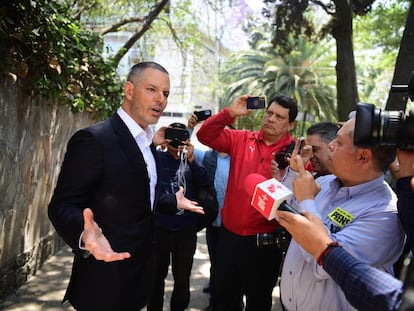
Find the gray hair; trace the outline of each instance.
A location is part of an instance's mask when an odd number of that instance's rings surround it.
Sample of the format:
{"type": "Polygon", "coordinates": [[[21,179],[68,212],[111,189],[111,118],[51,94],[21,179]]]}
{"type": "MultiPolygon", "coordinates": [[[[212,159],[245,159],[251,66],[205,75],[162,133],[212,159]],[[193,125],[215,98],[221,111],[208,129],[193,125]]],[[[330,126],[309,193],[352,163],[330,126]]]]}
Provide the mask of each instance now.
{"type": "Polygon", "coordinates": [[[134,84],[138,82],[139,82],[143,75],[143,73],[147,68],[151,68],[157,70],[158,70],[168,75],[169,75],[168,71],[161,65],[155,62],[149,61],[145,61],[147,62],[141,62],[136,64],[132,67],[131,68],[128,75],[127,80],[128,81],[132,82],[134,84]]]}

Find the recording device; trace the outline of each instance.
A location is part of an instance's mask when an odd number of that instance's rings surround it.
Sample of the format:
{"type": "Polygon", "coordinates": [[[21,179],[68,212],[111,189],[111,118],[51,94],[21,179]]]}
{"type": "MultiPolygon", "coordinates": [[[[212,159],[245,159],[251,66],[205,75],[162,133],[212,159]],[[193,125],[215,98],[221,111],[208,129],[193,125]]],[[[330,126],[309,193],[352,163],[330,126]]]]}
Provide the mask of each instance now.
{"type": "MultiPolygon", "coordinates": [[[[375,107],[374,105],[365,103],[358,103],[356,107],[356,119],[354,135],[354,144],[357,146],[367,147],[372,146],[394,146],[400,149],[414,151],[414,112],[411,110],[407,116],[404,111],[386,111],[375,107]]],[[[414,99],[414,70],[410,78],[408,85],[394,85],[390,88],[392,92],[405,92],[412,102],[414,99]]]]}
{"type": "Polygon", "coordinates": [[[187,130],[176,128],[166,128],[165,131],[165,139],[167,139],[171,140],[168,144],[177,149],[180,145],[184,145],[183,141],[184,142],[189,139],[189,133],[187,130]]]}
{"type": "Polygon", "coordinates": [[[291,153],[284,151],[280,151],[275,154],[275,160],[278,164],[278,168],[282,170],[283,170],[290,164],[289,159],[291,155],[291,153]]]}
{"type": "MultiPolygon", "coordinates": [[[[278,168],[282,170],[284,170],[290,163],[289,159],[291,156],[291,151],[290,153],[287,149],[286,151],[280,151],[275,154],[275,160],[278,164],[278,168]]],[[[298,152],[299,155],[304,141],[304,140],[303,136],[300,140],[298,152]]]]}
{"type": "Polygon", "coordinates": [[[247,109],[264,109],[266,105],[266,96],[257,96],[255,97],[251,97],[247,98],[247,109]]]}
{"type": "Polygon", "coordinates": [[[194,111],[194,113],[197,117],[197,121],[203,121],[207,119],[212,115],[212,111],[210,110],[204,110],[200,111],[194,111]]]}
{"type": "Polygon", "coordinates": [[[252,196],[251,205],[269,220],[276,218],[276,210],[288,211],[297,214],[301,214],[287,202],[293,195],[292,191],[275,179],[273,178],[266,180],[266,178],[259,174],[249,174],[244,181],[244,188],[247,193],[252,196]]]}
{"type": "Polygon", "coordinates": [[[262,248],[275,247],[279,249],[281,251],[285,253],[287,250],[289,246],[289,244],[291,240],[291,236],[289,232],[285,229],[282,227],[277,227],[273,233],[258,233],[256,236],[256,244],[258,248],[262,248]]]}
{"type": "Polygon", "coordinates": [[[172,128],[170,127],[165,129],[165,139],[175,140],[182,141],[180,142],[185,141],[189,139],[189,133],[186,129],[172,128]]]}
{"type": "Polygon", "coordinates": [[[414,150],[414,115],[412,111],[410,111],[409,115],[405,115],[403,111],[385,111],[376,107],[372,104],[358,103],[356,107],[356,117],[354,137],[354,144],[357,146],[367,147],[372,146],[388,146],[397,147],[403,150],[414,150]]]}

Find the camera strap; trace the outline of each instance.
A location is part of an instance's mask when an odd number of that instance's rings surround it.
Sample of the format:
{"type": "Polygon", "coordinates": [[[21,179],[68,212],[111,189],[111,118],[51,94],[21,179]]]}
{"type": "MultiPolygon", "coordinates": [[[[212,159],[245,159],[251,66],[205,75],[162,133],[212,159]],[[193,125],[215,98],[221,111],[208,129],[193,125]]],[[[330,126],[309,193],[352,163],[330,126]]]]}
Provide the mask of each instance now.
{"type": "Polygon", "coordinates": [[[282,151],[292,154],[295,147],[295,140],[293,140],[287,147],[285,150],[280,150],[282,151]]]}
{"type": "Polygon", "coordinates": [[[187,146],[183,145],[183,150],[179,153],[180,157],[180,163],[177,172],[177,181],[179,186],[183,186],[184,190],[184,195],[185,195],[187,187],[186,183],[185,172],[187,165],[187,146]]]}

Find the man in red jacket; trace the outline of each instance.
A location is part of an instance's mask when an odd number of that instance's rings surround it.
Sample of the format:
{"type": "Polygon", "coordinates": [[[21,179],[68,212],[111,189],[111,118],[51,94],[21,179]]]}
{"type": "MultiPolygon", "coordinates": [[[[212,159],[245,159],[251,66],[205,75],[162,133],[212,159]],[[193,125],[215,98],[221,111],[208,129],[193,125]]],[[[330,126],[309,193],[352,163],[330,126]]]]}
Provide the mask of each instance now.
{"type": "Polygon", "coordinates": [[[267,178],[271,178],[271,162],[276,152],[286,149],[293,140],[289,133],[294,127],[298,110],[296,102],[291,98],[284,96],[277,96],[271,99],[265,111],[261,129],[254,132],[247,130],[223,130],[226,125],[233,124],[237,117],[250,114],[251,110],[247,109],[247,96],[240,96],[227,108],[207,119],[199,130],[197,136],[200,142],[218,151],[230,154],[231,160],[229,176],[226,194],[222,211],[222,228],[219,239],[217,265],[213,276],[215,285],[214,292],[215,300],[213,310],[234,311],[241,310],[240,302],[242,296],[246,295],[246,311],[271,310],[272,302],[272,292],[277,280],[282,255],[278,248],[273,246],[263,247],[258,247],[256,235],[264,233],[273,233],[279,225],[275,220],[269,221],[250,204],[251,196],[244,188],[244,181],[249,174],[254,173],[260,174],[267,178]]]}

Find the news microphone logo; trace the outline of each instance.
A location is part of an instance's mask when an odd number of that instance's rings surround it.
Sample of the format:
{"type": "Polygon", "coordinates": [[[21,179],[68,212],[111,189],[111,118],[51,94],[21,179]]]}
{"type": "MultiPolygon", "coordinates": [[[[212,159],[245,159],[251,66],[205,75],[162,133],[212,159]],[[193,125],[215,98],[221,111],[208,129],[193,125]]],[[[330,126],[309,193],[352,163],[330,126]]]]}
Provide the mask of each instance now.
{"type": "Polygon", "coordinates": [[[292,207],[286,203],[292,196],[291,190],[286,187],[274,178],[266,180],[266,178],[259,174],[251,174],[246,177],[245,184],[245,188],[248,194],[252,196],[251,205],[269,220],[273,219],[276,217],[275,213],[277,209],[291,211],[289,212],[299,213],[292,207]]]}

